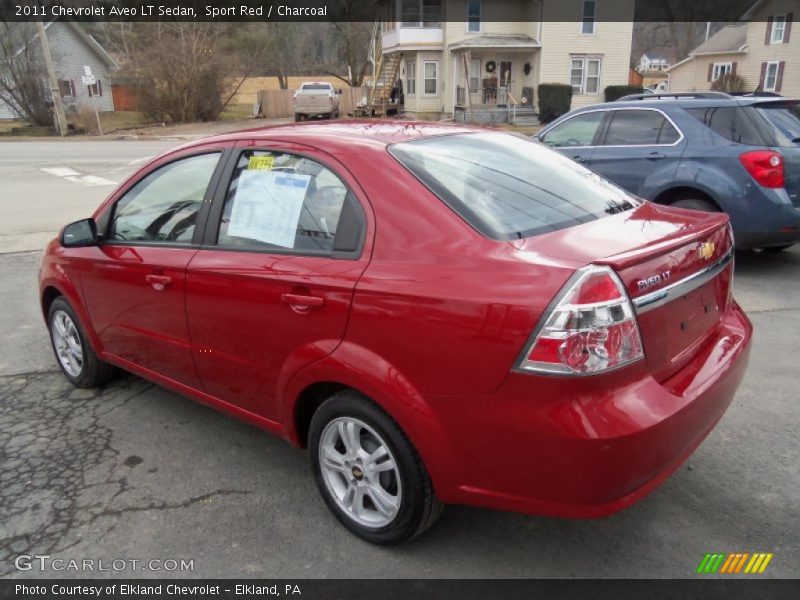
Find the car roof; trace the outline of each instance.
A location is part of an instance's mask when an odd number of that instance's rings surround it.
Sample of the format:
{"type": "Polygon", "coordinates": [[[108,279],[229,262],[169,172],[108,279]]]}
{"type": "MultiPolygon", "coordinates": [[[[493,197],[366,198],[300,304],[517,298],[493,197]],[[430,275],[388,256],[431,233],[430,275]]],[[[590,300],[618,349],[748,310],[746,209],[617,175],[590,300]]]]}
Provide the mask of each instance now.
{"type": "Polygon", "coordinates": [[[353,144],[382,147],[401,142],[438,136],[480,132],[479,128],[442,123],[392,120],[355,119],[320,123],[295,124],[261,127],[196,140],[174,149],[181,150],[213,142],[248,141],[272,141],[293,142],[310,145],[322,149],[352,148],[353,144]]]}
{"type": "Polygon", "coordinates": [[[756,104],[760,105],[777,104],[796,101],[790,98],[769,96],[751,96],[707,97],[679,97],[645,97],[641,99],[621,100],[610,102],[601,103],[580,108],[580,110],[605,108],[664,108],[677,107],[681,108],[704,107],[747,106],[756,104]]]}

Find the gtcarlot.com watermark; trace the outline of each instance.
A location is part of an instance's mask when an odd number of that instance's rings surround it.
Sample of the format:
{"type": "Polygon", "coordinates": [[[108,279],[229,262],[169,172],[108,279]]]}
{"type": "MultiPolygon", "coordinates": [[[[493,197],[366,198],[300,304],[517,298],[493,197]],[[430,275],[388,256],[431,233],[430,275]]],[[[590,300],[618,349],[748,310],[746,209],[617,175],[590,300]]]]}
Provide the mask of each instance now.
{"type": "Polygon", "coordinates": [[[176,559],[170,558],[156,559],[116,558],[93,558],[71,559],[59,558],[48,555],[18,555],[14,561],[15,568],[20,571],[83,572],[168,572],[194,572],[194,559],[176,559]]]}

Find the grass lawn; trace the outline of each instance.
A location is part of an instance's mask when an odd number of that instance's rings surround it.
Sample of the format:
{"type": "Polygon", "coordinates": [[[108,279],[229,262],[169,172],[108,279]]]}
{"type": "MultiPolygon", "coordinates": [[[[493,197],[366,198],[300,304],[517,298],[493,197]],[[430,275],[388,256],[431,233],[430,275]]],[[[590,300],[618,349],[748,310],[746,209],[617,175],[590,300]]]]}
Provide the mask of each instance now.
{"type": "Polygon", "coordinates": [[[22,127],[28,124],[21,120],[7,120],[3,119],[5,120],[0,120],[0,133],[7,132],[15,128],[22,127]]]}
{"type": "Polygon", "coordinates": [[[252,104],[237,104],[229,103],[220,116],[219,120],[241,120],[249,118],[252,114],[253,110],[252,104]]]}

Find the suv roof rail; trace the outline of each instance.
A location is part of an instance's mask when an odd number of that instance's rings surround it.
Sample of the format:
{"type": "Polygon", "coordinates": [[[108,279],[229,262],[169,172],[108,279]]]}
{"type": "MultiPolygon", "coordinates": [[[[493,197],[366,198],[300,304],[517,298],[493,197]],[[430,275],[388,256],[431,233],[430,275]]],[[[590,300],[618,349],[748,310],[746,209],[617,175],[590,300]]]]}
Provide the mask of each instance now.
{"type": "Polygon", "coordinates": [[[638,100],[663,99],[729,99],[733,96],[723,92],[710,92],[692,92],[670,93],[640,94],[633,94],[624,96],[616,100],[617,102],[621,101],[638,100]]]}

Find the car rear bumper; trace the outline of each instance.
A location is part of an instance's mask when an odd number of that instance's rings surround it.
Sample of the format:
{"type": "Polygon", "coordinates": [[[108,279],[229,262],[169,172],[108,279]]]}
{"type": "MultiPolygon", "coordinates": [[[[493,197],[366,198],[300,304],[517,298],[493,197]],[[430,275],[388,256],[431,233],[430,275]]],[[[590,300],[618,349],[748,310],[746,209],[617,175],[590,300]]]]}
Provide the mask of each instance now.
{"type": "Polygon", "coordinates": [[[709,342],[685,367],[665,381],[658,382],[648,374],[643,363],[604,377],[605,382],[590,378],[567,380],[512,373],[502,387],[492,394],[465,398],[437,398],[437,408],[451,416],[444,421],[460,463],[455,467],[459,484],[437,491],[444,501],[514,511],[570,517],[597,517],[617,512],[643,497],[671,475],[699,445],[723,415],[732,400],[745,371],[753,327],[741,309],[734,303],[709,342]]]}
{"type": "MultiPolygon", "coordinates": [[[[776,203],[772,198],[764,194],[755,205],[761,208],[757,211],[742,215],[732,216],[736,247],[742,249],[788,245],[800,242],[800,210],[791,204],[787,198],[781,198],[780,203],[776,203]]],[[[780,190],[781,195],[786,191],[780,190]]]]}

